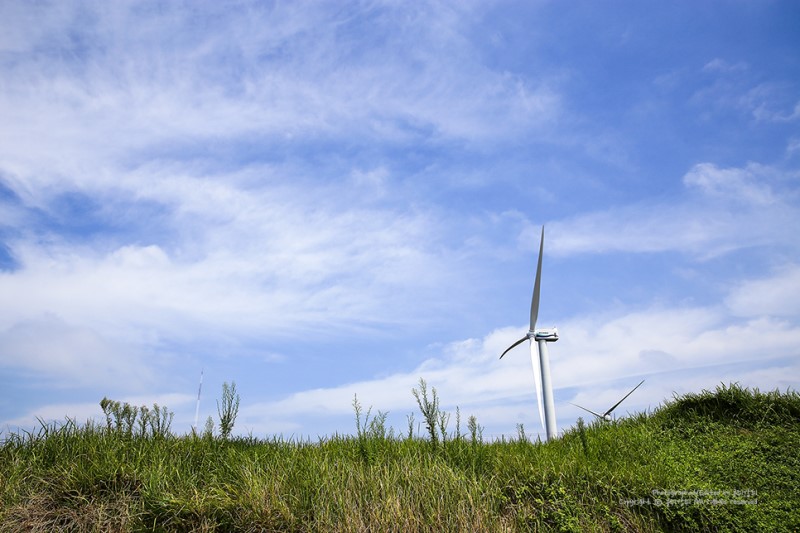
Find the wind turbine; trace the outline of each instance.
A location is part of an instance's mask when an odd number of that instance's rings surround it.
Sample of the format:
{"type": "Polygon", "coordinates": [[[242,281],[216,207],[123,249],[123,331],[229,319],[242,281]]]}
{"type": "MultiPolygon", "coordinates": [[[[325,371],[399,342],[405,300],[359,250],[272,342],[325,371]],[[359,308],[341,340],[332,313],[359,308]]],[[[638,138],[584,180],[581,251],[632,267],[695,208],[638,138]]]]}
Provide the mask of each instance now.
{"type": "Polygon", "coordinates": [[[645,380],[643,380],[620,400],[610,408],[606,412],[602,414],[595,413],[595,412],[576,404],[571,404],[583,410],[588,412],[601,419],[609,423],[612,420],[611,413],[629,396],[640,386],[644,383],[645,380]]]}
{"type": "Polygon", "coordinates": [[[525,337],[517,341],[504,351],[500,359],[512,349],[526,340],[530,340],[530,355],[534,374],[540,419],[549,441],[556,437],[557,429],[550,372],[549,357],[547,349],[547,342],[554,342],[558,340],[557,328],[536,330],[536,323],[538,314],[543,253],[544,225],[542,229],[538,262],[531,305],[529,330],[525,337]],[[536,359],[535,350],[533,340],[538,347],[538,366],[536,359]]]}

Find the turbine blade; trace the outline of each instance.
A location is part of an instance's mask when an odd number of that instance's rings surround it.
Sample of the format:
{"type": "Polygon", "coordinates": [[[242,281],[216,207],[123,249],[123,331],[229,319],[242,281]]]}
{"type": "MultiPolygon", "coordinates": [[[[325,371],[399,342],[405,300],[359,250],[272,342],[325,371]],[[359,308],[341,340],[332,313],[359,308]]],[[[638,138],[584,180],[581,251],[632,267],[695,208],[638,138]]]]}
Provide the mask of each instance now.
{"type": "Polygon", "coordinates": [[[642,381],[620,400],[606,412],[604,416],[609,415],[610,415],[613,410],[615,409],[642,384],[643,384],[645,380],[642,380],[642,381]]]}
{"type": "Polygon", "coordinates": [[[603,418],[603,415],[597,413],[579,405],[572,403],[570,404],[590,413],[599,418],[603,418]]]}
{"type": "Polygon", "coordinates": [[[540,293],[540,286],[542,265],[544,233],[544,225],[542,229],[539,254],[535,282],[531,305],[530,318],[530,330],[534,332],[538,316],[540,293]]]}
{"type": "Polygon", "coordinates": [[[543,404],[542,387],[542,383],[540,361],[538,357],[538,346],[531,338],[530,349],[531,361],[533,369],[536,389],[536,394],[540,419],[544,431],[546,432],[543,404]],[[536,345],[537,351],[533,350],[536,345]]]}
{"type": "Polygon", "coordinates": [[[517,346],[529,338],[527,336],[517,341],[509,347],[501,354],[500,359],[502,359],[504,355],[517,346]]]}

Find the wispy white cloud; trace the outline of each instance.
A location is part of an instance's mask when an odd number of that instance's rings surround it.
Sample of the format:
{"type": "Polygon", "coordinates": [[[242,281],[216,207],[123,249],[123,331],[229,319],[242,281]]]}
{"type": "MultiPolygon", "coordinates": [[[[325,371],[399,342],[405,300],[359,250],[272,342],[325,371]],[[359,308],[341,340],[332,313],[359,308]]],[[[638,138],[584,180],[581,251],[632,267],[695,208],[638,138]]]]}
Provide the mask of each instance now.
{"type": "Polygon", "coordinates": [[[800,265],[793,264],[784,266],[771,276],[760,279],[746,281],[734,289],[729,295],[725,301],[732,312],[738,316],[757,316],[764,315],[794,317],[800,315],[800,265]]]}
{"type": "Polygon", "coordinates": [[[110,327],[126,324],[158,328],[161,322],[174,329],[191,328],[203,323],[242,332],[259,330],[277,332],[290,328],[309,328],[324,321],[332,328],[368,324],[374,319],[385,322],[402,321],[411,302],[397,292],[400,287],[429,291],[432,309],[447,277],[457,283],[457,272],[445,268],[448,251],[434,248],[437,221],[423,212],[402,212],[352,208],[343,210],[321,202],[298,203],[304,193],[299,189],[295,197],[270,197],[270,193],[249,195],[223,186],[197,190],[192,201],[189,184],[181,218],[194,242],[119,246],[107,250],[62,244],[15,243],[13,249],[21,267],[0,277],[0,284],[14,305],[0,306],[0,319],[7,327],[24,316],[31,320],[48,312],[110,327]],[[209,203],[195,212],[191,202],[209,203]],[[210,204],[219,201],[221,207],[214,212],[210,204]],[[386,309],[383,302],[392,300],[394,305],[386,309]]]}
{"type": "Polygon", "coordinates": [[[732,168],[722,169],[713,164],[707,163],[695,165],[683,178],[683,183],[690,189],[697,189],[703,194],[724,200],[732,204],[764,206],[777,203],[777,199],[773,193],[768,178],[774,171],[761,165],[751,163],[746,168],[732,168]]]}
{"type": "Polygon", "coordinates": [[[800,138],[793,137],[788,140],[786,150],[787,156],[791,157],[791,156],[800,151],[800,138]]]}
{"type": "MultiPolygon", "coordinates": [[[[702,163],[691,168],[683,178],[686,193],[677,200],[656,202],[652,201],[626,205],[579,215],[571,219],[550,224],[550,233],[554,236],[550,247],[553,254],[562,255],[581,253],[626,252],[656,252],[677,251],[703,257],[711,257],[741,248],[761,245],[796,246],[793,226],[800,223],[800,215],[795,198],[798,193],[789,174],[758,164],[750,164],[742,168],[722,168],[710,163],[702,163]]],[[[539,230],[530,225],[520,237],[530,243],[532,233],[539,230]]]]}
{"type": "Polygon", "coordinates": [[[800,102],[796,102],[791,108],[787,109],[773,93],[777,92],[776,88],[759,86],[750,91],[740,99],[740,106],[747,109],[751,110],[752,115],[757,121],[778,122],[791,122],[800,119],[800,102]]]}
{"type": "Polygon", "coordinates": [[[721,58],[715,58],[704,65],[703,71],[710,72],[720,72],[725,73],[745,71],[749,68],[748,64],[742,61],[731,63],[721,58]]]}
{"type": "Polygon", "coordinates": [[[305,9],[292,5],[265,9],[258,5],[207,15],[215,20],[195,20],[185,11],[168,8],[161,14],[117,3],[101,9],[69,10],[51,24],[51,32],[14,45],[26,60],[6,63],[0,101],[5,126],[0,128],[0,159],[16,190],[29,199],[48,190],[75,187],[113,187],[119,165],[153,152],[162,153],[187,145],[258,137],[266,143],[300,143],[333,137],[398,142],[420,135],[434,139],[482,139],[506,137],[545,122],[550,125],[558,112],[559,97],[546,78],[539,82],[492,70],[479,62],[463,35],[466,15],[442,7],[425,23],[419,10],[375,5],[371,22],[361,21],[370,31],[357,42],[375,40],[374,49],[363,49],[338,28],[354,22],[333,8],[305,9]],[[393,30],[378,35],[373,25],[393,30]],[[164,46],[163,36],[170,35],[169,46],[164,46]],[[205,31],[197,32],[196,23],[202,23],[205,31]],[[73,27],[78,17],[85,25],[73,27]],[[435,53],[444,47],[446,56],[435,53]],[[124,26],[124,33],[112,30],[124,26]]]}
{"type": "Polygon", "coordinates": [[[705,64],[702,70],[702,77],[708,81],[696,89],[689,101],[703,107],[702,117],[707,120],[714,114],[734,111],[757,121],[768,122],[791,122],[800,117],[800,104],[796,100],[788,80],[774,79],[766,81],[760,76],[758,65],[751,65],[744,61],[731,62],[720,58],[715,58],[705,64]]]}
{"type": "Polygon", "coordinates": [[[144,355],[114,336],[107,336],[87,326],[70,324],[54,315],[45,314],[39,318],[19,320],[0,332],[0,366],[21,371],[35,381],[42,381],[57,388],[78,388],[101,383],[118,382],[121,389],[139,389],[143,383],[152,381],[151,368],[142,364],[144,355]],[[125,375],[123,381],[118,378],[125,375]]]}

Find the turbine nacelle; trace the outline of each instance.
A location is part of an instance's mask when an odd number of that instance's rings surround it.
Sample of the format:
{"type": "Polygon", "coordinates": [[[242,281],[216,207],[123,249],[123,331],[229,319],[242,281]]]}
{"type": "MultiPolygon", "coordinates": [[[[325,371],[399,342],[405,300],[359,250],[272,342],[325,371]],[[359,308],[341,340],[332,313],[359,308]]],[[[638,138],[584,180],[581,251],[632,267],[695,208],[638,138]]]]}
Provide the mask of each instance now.
{"type": "Polygon", "coordinates": [[[545,340],[547,342],[554,342],[558,340],[558,332],[557,328],[553,327],[548,329],[540,329],[533,331],[529,331],[527,335],[527,339],[532,339],[537,341],[541,340],[545,340]]]}

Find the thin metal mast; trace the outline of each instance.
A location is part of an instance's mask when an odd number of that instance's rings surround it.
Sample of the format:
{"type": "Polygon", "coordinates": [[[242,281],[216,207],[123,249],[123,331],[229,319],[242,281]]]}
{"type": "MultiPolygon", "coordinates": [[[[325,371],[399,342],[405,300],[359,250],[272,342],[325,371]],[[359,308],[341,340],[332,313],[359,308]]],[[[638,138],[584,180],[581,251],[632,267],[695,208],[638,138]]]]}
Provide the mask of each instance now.
{"type": "Polygon", "coordinates": [[[200,379],[199,383],[197,399],[196,404],[196,409],[193,428],[194,428],[195,432],[197,431],[199,416],[200,400],[202,387],[203,377],[203,369],[201,369],[200,379]]]}

